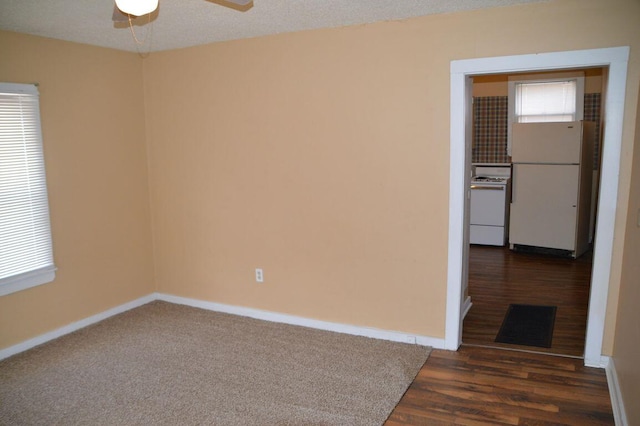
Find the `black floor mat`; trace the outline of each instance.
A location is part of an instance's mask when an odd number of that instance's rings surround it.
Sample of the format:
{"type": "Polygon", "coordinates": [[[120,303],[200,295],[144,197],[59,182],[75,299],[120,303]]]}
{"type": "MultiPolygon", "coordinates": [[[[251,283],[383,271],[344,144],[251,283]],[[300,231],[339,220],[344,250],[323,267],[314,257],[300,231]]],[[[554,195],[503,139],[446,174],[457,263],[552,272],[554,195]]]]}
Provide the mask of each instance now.
{"type": "Polygon", "coordinates": [[[495,342],[519,345],[542,347],[550,348],[551,346],[555,317],[557,308],[554,306],[539,306],[533,305],[511,304],[508,309],[499,332],[496,337],[495,342]]]}

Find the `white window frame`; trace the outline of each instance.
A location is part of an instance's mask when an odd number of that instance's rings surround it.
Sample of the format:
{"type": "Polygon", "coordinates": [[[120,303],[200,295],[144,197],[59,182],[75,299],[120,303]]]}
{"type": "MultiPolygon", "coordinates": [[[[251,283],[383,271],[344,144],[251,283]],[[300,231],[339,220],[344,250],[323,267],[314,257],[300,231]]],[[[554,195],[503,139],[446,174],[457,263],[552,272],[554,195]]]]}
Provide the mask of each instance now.
{"type": "Polygon", "coordinates": [[[507,154],[511,156],[512,136],[512,125],[517,121],[516,108],[516,86],[519,84],[525,84],[548,83],[574,81],[576,82],[576,100],[575,121],[579,121],[583,120],[584,114],[584,88],[585,84],[584,75],[574,75],[572,76],[559,76],[543,79],[524,79],[517,77],[509,77],[508,86],[508,114],[507,145],[507,154]]]}
{"type": "MultiPolygon", "coordinates": [[[[54,280],[56,268],[53,259],[47,190],[46,185],[46,177],[44,167],[44,158],[40,120],[39,95],[37,86],[30,84],[0,83],[0,93],[7,94],[23,95],[29,97],[32,107],[21,118],[32,120],[30,136],[36,136],[26,139],[26,132],[22,132],[27,161],[37,164],[32,176],[40,183],[39,190],[30,193],[37,193],[40,201],[39,208],[40,218],[47,217],[39,220],[40,225],[38,229],[44,236],[37,238],[40,250],[38,253],[45,253],[37,256],[38,261],[29,262],[30,265],[14,275],[10,275],[0,279],[0,296],[2,296],[50,282],[54,280]]],[[[0,254],[3,249],[0,237],[0,254]]],[[[2,201],[2,195],[0,191],[0,204],[2,201]]],[[[28,214],[29,218],[36,217],[28,214]]]]}

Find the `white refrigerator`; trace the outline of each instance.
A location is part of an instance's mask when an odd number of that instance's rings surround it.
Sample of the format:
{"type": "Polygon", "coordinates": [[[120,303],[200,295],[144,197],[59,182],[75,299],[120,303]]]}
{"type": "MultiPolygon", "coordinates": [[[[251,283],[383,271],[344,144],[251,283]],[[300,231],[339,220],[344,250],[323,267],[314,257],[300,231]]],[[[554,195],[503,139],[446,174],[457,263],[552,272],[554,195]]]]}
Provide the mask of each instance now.
{"type": "Polygon", "coordinates": [[[593,163],[594,122],[569,122],[527,123],[514,123],[512,130],[512,197],[510,209],[510,226],[509,243],[511,249],[528,248],[543,248],[557,250],[576,258],[588,250],[591,206],[593,163]]]}

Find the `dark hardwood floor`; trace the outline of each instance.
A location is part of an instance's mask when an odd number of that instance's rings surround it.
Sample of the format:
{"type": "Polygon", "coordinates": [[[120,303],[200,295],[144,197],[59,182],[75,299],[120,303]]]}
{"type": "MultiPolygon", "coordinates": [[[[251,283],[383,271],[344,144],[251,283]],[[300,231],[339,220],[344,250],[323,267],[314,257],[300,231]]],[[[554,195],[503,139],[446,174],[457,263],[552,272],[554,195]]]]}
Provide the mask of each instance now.
{"type": "Polygon", "coordinates": [[[586,367],[580,359],[498,349],[464,346],[457,351],[434,350],[407,391],[386,422],[385,426],[412,425],[601,425],[614,425],[614,420],[604,370],[586,367]]]}
{"type": "Polygon", "coordinates": [[[590,252],[575,260],[537,254],[516,253],[502,247],[472,246],[470,252],[469,275],[469,292],[473,305],[463,323],[463,345],[458,352],[434,350],[414,381],[387,421],[385,425],[490,425],[499,424],[522,425],[614,425],[605,371],[584,366],[583,358],[592,260],[590,252]],[[544,348],[494,343],[508,307],[511,303],[557,306],[556,318],[551,348],[544,348]]]}
{"type": "Polygon", "coordinates": [[[584,356],[584,348],[592,263],[591,251],[575,260],[547,255],[514,252],[505,247],[475,246],[471,247],[469,258],[469,293],[473,304],[463,323],[463,344],[469,344],[520,349],[580,357],[584,356]],[[503,344],[494,342],[509,304],[527,304],[556,306],[557,310],[551,348],[543,348],[503,344]]]}

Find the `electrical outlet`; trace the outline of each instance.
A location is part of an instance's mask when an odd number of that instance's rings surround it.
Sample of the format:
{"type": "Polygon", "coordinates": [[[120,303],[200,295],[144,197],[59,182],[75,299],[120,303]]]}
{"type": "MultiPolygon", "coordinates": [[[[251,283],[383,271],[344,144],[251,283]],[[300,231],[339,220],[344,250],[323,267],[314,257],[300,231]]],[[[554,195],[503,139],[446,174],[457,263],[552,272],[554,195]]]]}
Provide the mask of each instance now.
{"type": "Polygon", "coordinates": [[[417,344],[417,340],[415,336],[414,336],[409,335],[405,337],[405,339],[406,343],[413,344],[417,344]]]}
{"type": "Polygon", "coordinates": [[[256,282],[262,283],[264,281],[263,270],[259,268],[256,268],[255,272],[255,276],[256,282]]]}

